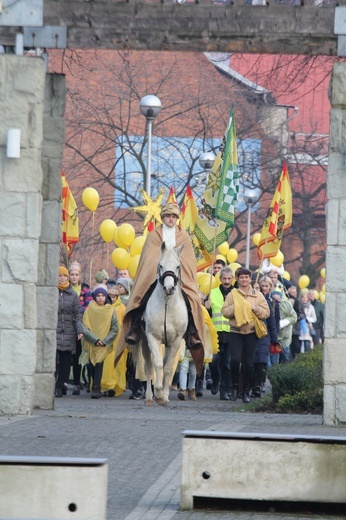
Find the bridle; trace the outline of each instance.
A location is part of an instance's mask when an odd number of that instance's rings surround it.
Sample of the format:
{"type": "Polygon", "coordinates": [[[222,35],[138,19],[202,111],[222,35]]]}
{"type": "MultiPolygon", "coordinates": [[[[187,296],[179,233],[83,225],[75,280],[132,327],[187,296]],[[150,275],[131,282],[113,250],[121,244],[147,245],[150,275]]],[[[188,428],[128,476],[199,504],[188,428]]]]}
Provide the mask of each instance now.
{"type": "Polygon", "coordinates": [[[166,278],[167,277],[169,276],[173,278],[174,282],[174,286],[175,288],[177,284],[180,279],[180,267],[178,267],[178,271],[179,273],[178,277],[173,271],[165,271],[164,273],[160,274],[158,280],[161,285],[164,286],[164,282],[166,278]]]}

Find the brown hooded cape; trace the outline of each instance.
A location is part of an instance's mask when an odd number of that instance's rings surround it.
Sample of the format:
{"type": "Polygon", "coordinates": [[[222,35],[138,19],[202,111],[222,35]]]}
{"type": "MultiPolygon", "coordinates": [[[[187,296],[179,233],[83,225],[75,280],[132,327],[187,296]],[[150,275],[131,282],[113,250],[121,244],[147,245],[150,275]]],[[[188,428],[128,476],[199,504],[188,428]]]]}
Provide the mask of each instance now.
{"type": "MultiPolygon", "coordinates": [[[[122,330],[117,349],[116,356],[116,363],[126,346],[125,337],[131,323],[131,311],[139,307],[145,294],[157,278],[157,268],[161,254],[161,245],[163,241],[163,228],[160,226],[149,233],[145,242],[140,259],[134,283],[126,308],[122,330]]],[[[182,288],[186,294],[189,300],[195,325],[203,345],[205,345],[205,336],[204,321],[198,289],[196,274],[196,261],[190,236],[180,226],[176,226],[176,247],[184,245],[181,255],[181,270],[182,288]]],[[[203,348],[196,351],[191,351],[199,373],[201,369],[200,358],[203,365],[203,348]]]]}

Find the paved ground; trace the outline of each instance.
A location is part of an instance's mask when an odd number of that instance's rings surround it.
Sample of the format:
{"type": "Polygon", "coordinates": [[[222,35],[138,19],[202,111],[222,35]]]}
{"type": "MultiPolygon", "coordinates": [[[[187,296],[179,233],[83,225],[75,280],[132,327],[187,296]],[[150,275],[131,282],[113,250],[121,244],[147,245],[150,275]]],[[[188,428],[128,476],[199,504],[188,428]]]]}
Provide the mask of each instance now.
{"type": "MultiPolygon", "coordinates": [[[[0,417],[0,455],[75,457],[99,457],[108,459],[109,473],[107,520],[190,520],[221,519],[254,520],[273,519],[290,520],[298,517],[291,514],[277,514],[273,511],[265,513],[234,512],[209,510],[179,511],[180,497],[182,432],[186,430],[211,430],[233,432],[251,432],[338,436],[346,437],[346,428],[323,426],[321,416],[254,414],[246,411],[246,405],[241,406],[241,401],[236,402],[241,411],[235,411],[235,404],[223,401],[207,392],[195,402],[182,402],[177,400],[177,392],[172,392],[170,404],[165,407],[144,407],[144,401],[129,400],[129,390],[118,398],[103,398],[99,400],[91,400],[89,395],[83,392],[81,396],[67,396],[56,400],[56,409],[52,411],[35,411],[31,417],[0,417]]],[[[335,518],[324,514],[313,518],[335,518]]],[[[299,515],[300,519],[311,518],[311,515],[299,515]]]]}

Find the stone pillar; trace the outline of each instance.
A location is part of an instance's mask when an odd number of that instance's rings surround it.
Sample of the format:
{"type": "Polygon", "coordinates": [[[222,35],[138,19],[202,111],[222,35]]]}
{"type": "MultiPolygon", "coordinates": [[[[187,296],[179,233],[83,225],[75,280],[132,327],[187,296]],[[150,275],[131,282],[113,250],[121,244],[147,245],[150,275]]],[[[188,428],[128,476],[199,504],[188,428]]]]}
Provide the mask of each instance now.
{"type": "Polygon", "coordinates": [[[61,80],[49,79],[46,84],[46,74],[43,59],[11,55],[0,55],[0,414],[30,414],[34,406],[53,408],[53,398],[55,355],[55,332],[57,309],[57,268],[58,264],[61,214],[59,203],[61,186],[60,174],[63,134],[63,103],[57,103],[54,88],[58,84],[58,94],[62,94],[61,80]],[[7,128],[19,128],[21,132],[21,143],[20,158],[15,159],[6,157],[7,128]]]}
{"type": "Polygon", "coordinates": [[[327,183],[327,194],[328,198],[327,211],[327,219],[326,296],[325,332],[324,363],[324,406],[323,419],[325,424],[334,425],[346,424],[346,275],[346,133],[346,63],[335,63],[333,70],[329,94],[331,103],[330,128],[329,161],[327,183]]]}

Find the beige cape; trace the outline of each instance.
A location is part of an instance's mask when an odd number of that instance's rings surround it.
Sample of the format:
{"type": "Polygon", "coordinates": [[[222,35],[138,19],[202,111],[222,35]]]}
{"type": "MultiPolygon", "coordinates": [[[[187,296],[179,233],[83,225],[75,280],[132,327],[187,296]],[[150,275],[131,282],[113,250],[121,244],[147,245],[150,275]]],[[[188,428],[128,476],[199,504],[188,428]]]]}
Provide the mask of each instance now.
{"type": "MultiPolygon", "coordinates": [[[[161,253],[161,245],[163,241],[163,228],[160,226],[148,234],[140,259],[134,283],[129,300],[126,307],[126,312],[124,319],[123,326],[116,353],[116,363],[126,345],[125,336],[130,326],[130,312],[140,306],[143,297],[157,278],[157,268],[161,253]]],[[[188,298],[190,303],[194,322],[203,345],[205,345],[205,337],[204,322],[198,290],[196,275],[196,261],[190,236],[180,226],[176,226],[176,247],[184,245],[181,255],[181,266],[182,287],[188,298]]]]}

